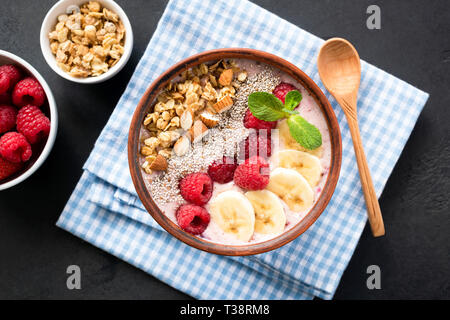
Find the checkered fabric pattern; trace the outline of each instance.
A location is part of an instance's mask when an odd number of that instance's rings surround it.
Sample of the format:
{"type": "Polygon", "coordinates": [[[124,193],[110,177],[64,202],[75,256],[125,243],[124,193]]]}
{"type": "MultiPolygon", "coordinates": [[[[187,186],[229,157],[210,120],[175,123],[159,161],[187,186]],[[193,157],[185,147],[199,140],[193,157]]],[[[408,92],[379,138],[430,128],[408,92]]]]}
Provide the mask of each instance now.
{"type": "MultiPolygon", "coordinates": [[[[224,257],[206,253],[189,247],[162,230],[145,210],[136,195],[128,169],[126,149],[129,124],[135,108],[148,85],[160,74],[174,63],[193,54],[209,49],[225,47],[249,47],[273,53],[293,63],[303,70],[325,91],[318,74],[316,63],[318,51],[323,41],[265,10],[245,0],[170,0],[155,32],[124,93],[96,143],[94,149],[85,165],[82,177],[57,223],[58,226],[149,273],[181,291],[200,299],[310,299],[316,296],[326,299],[332,298],[344,270],[349,262],[366,222],[366,211],[350,134],[344,115],[334,99],[327,93],[337,116],[342,131],[343,153],[341,176],[330,204],[313,226],[296,240],[272,252],[250,257],[224,257]]],[[[358,106],[358,114],[362,138],[377,194],[380,194],[428,98],[427,94],[373,66],[362,61],[362,75],[358,106]]]]}

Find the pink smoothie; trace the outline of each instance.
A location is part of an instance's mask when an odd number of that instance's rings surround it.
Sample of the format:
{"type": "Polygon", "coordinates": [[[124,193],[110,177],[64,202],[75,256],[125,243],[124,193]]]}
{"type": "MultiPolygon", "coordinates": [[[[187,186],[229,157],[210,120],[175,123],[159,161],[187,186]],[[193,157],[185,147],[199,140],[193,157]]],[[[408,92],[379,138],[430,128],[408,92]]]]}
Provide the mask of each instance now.
{"type": "MultiPolygon", "coordinates": [[[[322,175],[320,181],[313,189],[315,196],[315,202],[319,197],[327,180],[331,158],[331,147],[329,130],[324,115],[314,99],[303,86],[286,74],[269,67],[274,77],[279,78],[280,82],[286,82],[292,84],[299,89],[303,97],[302,101],[297,109],[301,116],[317,127],[320,131],[322,135],[322,147],[323,151],[320,158],[322,169],[322,175]]],[[[278,234],[260,234],[255,232],[249,242],[243,242],[238,240],[231,234],[226,233],[212,220],[206,229],[200,237],[206,240],[217,243],[236,245],[243,245],[265,241],[280,235],[278,234]]],[[[286,224],[284,232],[288,230],[297,224],[307,215],[311,208],[301,212],[294,212],[282,201],[286,218],[286,224]]],[[[268,66],[248,60],[238,60],[236,62],[239,67],[247,71],[249,79],[258,75],[264,70],[267,70],[268,66]]],[[[224,184],[214,183],[214,188],[212,198],[205,207],[209,211],[210,203],[222,192],[230,190],[234,190],[242,193],[246,192],[231,182],[224,184]]],[[[180,204],[179,200],[170,202],[159,203],[160,208],[170,219],[176,223],[175,212],[180,204]]],[[[286,149],[282,139],[279,139],[278,130],[274,130],[272,134],[272,155],[276,154],[280,150],[286,149]]],[[[155,173],[148,175],[143,172],[143,174],[150,182],[152,178],[162,173],[155,173]]],[[[274,165],[273,160],[273,156],[268,159],[272,171],[274,165]]],[[[242,94],[238,88],[235,96],[242,94]]],[[[141,136],[145,138],[145,130],[142,130],[141,136]]],[[[209,167],[209,163],[204,166],[209,167]]]]}

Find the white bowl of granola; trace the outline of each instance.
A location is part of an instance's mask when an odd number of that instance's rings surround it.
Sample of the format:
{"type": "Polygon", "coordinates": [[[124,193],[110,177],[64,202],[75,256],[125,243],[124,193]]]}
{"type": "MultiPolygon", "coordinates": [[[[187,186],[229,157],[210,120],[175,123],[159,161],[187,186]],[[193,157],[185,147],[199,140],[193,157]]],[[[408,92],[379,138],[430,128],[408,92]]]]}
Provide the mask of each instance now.
{"type": "Polygon", "coordinates": [[[125,13],[117,3],[111,0],[88,1],[84,0],[59,0],[48,12],[42,24],[40,34],[40,41],[41,49],[45,59],[49,65],[58,75],[73,82],[90,84],[102,82],[109,79],[119,72],[127,62],[131,54],[133,45],[133,37],[132,28],[128,18],[125,13]]]}

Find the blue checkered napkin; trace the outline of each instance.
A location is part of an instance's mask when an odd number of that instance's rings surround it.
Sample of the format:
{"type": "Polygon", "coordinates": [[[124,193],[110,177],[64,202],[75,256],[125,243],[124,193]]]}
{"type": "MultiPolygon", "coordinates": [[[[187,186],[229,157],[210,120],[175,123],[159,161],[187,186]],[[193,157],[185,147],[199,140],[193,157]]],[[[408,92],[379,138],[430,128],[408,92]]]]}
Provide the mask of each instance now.
{"type": "MultiPolygon", "coordinates": [[[[287,277],[283,275],[275,276],[268,270],[259,271],[241,264],[239,261],[218,256],[200,251],[182,243],[166,232],[131,219],[122,214],[118,214],[97,205],[88,200],[92,185],[99,182],[99,178],[85,171],[67,204],[65,209],[58,222],[58,226],[62,227],[75,235],[149,273],[170,285],[194,297],[202,299],[312,299],[312,295],[308,295],[287,277]]],[[[115,187],[105,185],[105,196],[112,197],[115,187]]],[[[130,209],[123,205],[124,212],[130,209]]]]}
{"type": "MultiPolygon", "coordinates": [[[[327,94],[335,111],[342,131],[343,153],[341,176],[330,204],[313,226],[296,240],[274,251],[257,256],[233,258],[216,256],[191,249],[161,230],[143,209],[132,184],[128,169],[126,149],[129,124],[134,110],[148,85],[162,72],[181,59],[204,50],[223,47],[249,47],[274,53],[297,65],[324,89],[317,72],[316,61],[318,51],[323,41],[248,1],[172,0],[168,5],[148,46],[129,84],[97,142],[84,168],[86,172],[74,192],[58,222],[59,226],[154,275],[173,286],[197,298],[309,298],[314,295],[327,299],[332,298],[343,272],[351,257],[366,222],[366,211],[350,135],[343,113],[334,100],[327,94]]],[[[373,66],[362,61],[362,75],[358,106],[358,114],[361,134],[377,194],[380,195],[428,97],[425,93],[373,66]]]]}

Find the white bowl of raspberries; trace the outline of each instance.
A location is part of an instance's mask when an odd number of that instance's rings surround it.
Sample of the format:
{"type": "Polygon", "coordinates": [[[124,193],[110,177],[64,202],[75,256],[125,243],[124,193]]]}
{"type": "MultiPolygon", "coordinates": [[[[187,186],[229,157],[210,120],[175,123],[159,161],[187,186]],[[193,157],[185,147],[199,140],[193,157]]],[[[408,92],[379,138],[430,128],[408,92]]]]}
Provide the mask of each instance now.
{"type": "Polygon", "coordinates": [[[47,158],[54,144],[57,130],[57,114],[56,103],[49,87],[41,75],[28,63],[19,57],[6,51],[0,50],[0,191],[9,188],[25,180],[37,170],[47,158]]]}

